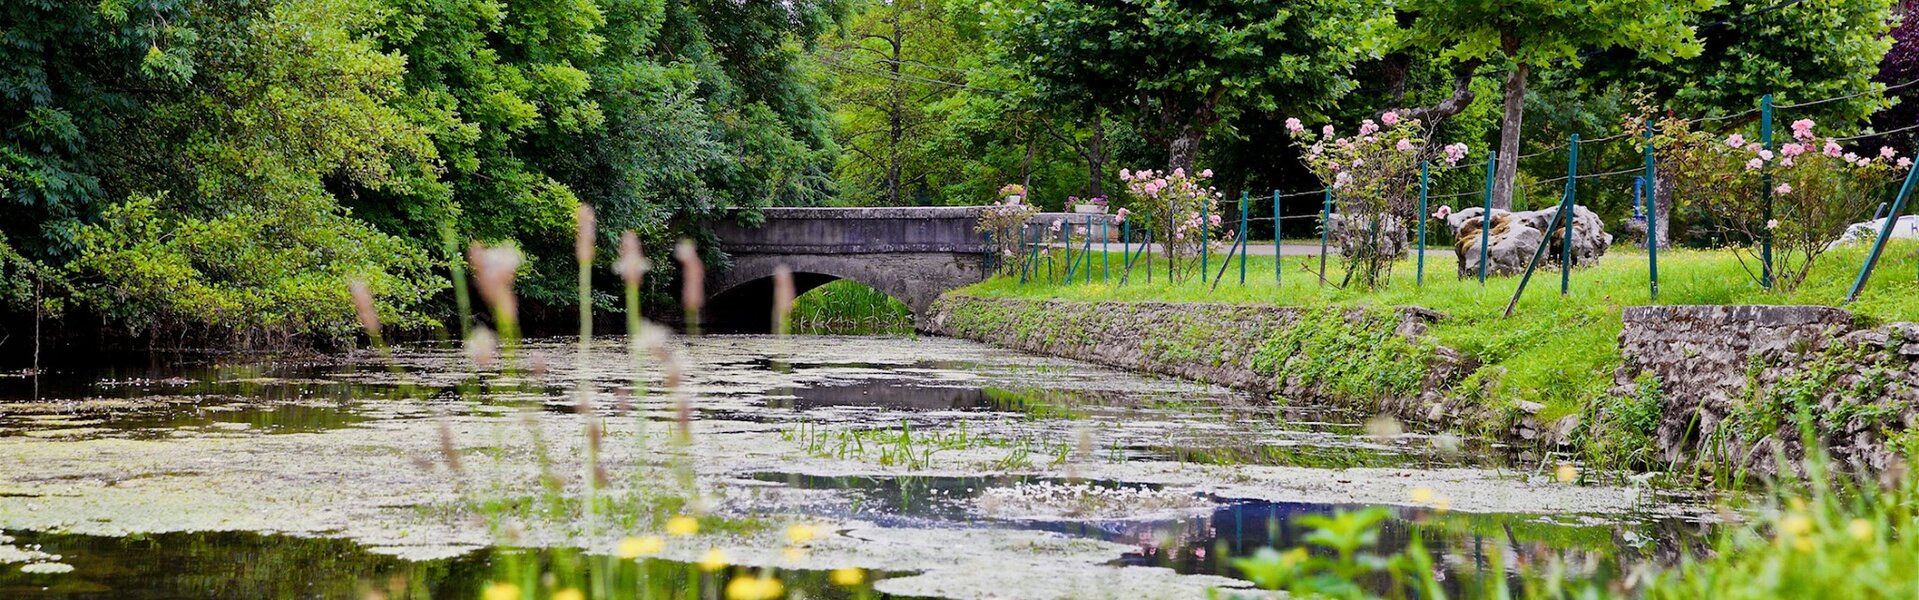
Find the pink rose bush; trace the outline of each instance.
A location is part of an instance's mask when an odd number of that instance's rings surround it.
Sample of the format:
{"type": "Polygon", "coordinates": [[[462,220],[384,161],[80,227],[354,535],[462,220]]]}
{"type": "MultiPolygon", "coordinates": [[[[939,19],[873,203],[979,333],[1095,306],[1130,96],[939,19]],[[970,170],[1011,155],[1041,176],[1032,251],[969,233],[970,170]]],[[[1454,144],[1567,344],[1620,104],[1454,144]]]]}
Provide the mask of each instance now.
{"type": "Polygon", "coordinates": [[[1302,152],[1303,161],[1332,192],[1336,215],[1329,225],[1329,234],[1337,240],[1351,280],[1369,288],[1385,283],[1395,260],[1406,251],[1408,224],[1425,216],[1415,214],[1418,167],[1421,161],[1432,161],[1451,166],[1468,157],[1468,148],[1463,142],[1436,148],[1421,134],[1422,122],[1388,111],[1375,120],[1363,119],[1353,136],[1339,137],[1333,125],[1324,125],[1317,136],[1294,119],[1287,120],[1287,129],[1302,152]]]}
{"type": "Polygon", "coordinates": [[[995,267],[999,272],[1016,272],[1019,266],[1017,262],[1022,255],[1020,251],[1023,235],[1032,216],[1038,212],[1038,208],[1025,201],[1026,189],[1021,184],[1007,184],[998,191],[999,200],[981,209],[976,231],[988,235],[990,248],[996,256],[995,267]]]}
{"type": "MultiPolygon", "coordinates": [[[[1819,256],[1839,239],[1849,224],[1870,219],[1889,184],[1912,167],[1912,161],[1888,146],[1862,153],[1847,150],[1838,139],[1820,135],[1813,119],[1799,119],[1790,124],[1791,137],[1774,152],[1736,132],[1721,139],[1712,133],[1692,130],[1690,121],[1669,118],[1660,122],[1653,142],[1662,173],[1672,180],[1674,202],[1688,204],[1711,217],[1722,238],[1741,242],[1734,249],[1742,262],[1763,261],[1760,245],[1766,239],[1772,240],[1774,289],[1788,292],[1802,283],[1819,256]],[[1769,202],[1773,218],[1766,217],[1769,202]]],[[[1764,264],[1748,264],[1746,270],[1757,279],[1764,270],[1764,264]]],[[[1642,128],[1645,120],[1628,120],[1627,127],[1642,128]]]]}
{"type": "Polygon", "coordinates": [[[1126,220],[1136,221],[1135,227],[1147,227],[1174,266],[1175,277],[1179,276],[1204,245],[1214,240],[1229,239],[1235,233],[1222,226],[1219,202],[1222,194],[1207,182],[1214,176],[1211,169],[1203,169],[1191,175],[1182,168],[1175,168],[1170,173],[1149,169],[1121,169],[1121,177],[1130,210],[1123,207],[1115,217],[1116,222],[1126,220]]]}

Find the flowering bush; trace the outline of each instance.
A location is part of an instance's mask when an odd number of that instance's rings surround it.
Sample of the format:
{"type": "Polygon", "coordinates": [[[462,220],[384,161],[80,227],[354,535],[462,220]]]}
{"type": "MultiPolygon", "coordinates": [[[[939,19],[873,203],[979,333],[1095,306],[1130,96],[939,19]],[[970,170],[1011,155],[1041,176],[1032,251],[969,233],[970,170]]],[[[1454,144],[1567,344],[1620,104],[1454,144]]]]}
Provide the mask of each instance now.
{"type": "MultiPolygon", "coordinates": [[[[1209,168],[1191,176],[1179,167],[1170,173],[1148,170],[1133,171],[1122,169],[1120,174],[1132,207],[1137,208],[1140,224],[1150,228],[1162,247],[1176,279],[1184,261],[1198,254],[1209,240],[1230,238],[1231,233],[1221,226],[1218,201],[1222,194],[1204,182],[1214,175],[1209,168]]],[[[1115,219],[1124,219],[1129,212],[1123,210],[1115,219]]]]}
{"type": "MultiPolygon", "coordinates": [[[[1354,136],[1340,137],[1333,125],[1325,125],[1317,134],[1305,128],[1298,118],[1289,118],[1284,125],[1303,151],[1305,163],[1332,191],[1335,208],[1342,216],[1328,224],[1330,237],[1335,240],[1346,263],[1348,282],[1355,279],[1368,288],[1385,283],[1394,261],[1406,251],[1406,224],[1417,218],[1415,189],[1419,162],[1429,156],[1419,119],[1402,119],[1396,112],[1386,112],[1377,123],[1369,119],[1363,121],[1354,136]]],[[[1460,143],[1445,146],[1436,157],[1450,166],[1467,156],[1467,145],[1460,143]]]]}
{"type": "MultiPolygon", "coordinates": [[[[1714,133],[1693,130],[1686,119],[1668,118],[1658,124],[1659,133],[1653,141],[1662,172],[1674,183],[1674,201],[1688,203],[1712,217],[1711,226],[1735,245],[1735,253],[1755,281],[1765,272],[1759,245],[1769,236],[1773,242],[1772,264],[1775,290],[1791,291],[1801,283],[1818,257],[1842,236],[1849,223],[1869,219],[1886,185],[1913,165],[1889,146],[1863,156],[1846,150],[1834,139],[1817,135],[1813,120],[1801,119],[1790,124],[1791,137],[1773,151],[1737,132],[1721,139],[1714,133]],[[1766,190],[1771,192],[1771,214],[1768,218],[1766,190]]],[[[1644,116],[1627,122],[1628,127],[1644,128],[1644,116]]]]}
{"type": "Polygon", "coordinates": [[[1001,201],[982,207],[976,231],[990,235],[990,248],[998,258],[995,262],[998,270],[1008,272],[1016,271],[1019,267],[1020,249],[1026,225],[1038,211],[1036,207],[1024,202],[1025,188],[1018,184],[1010,184],[1000,188],[1001,201]]]}

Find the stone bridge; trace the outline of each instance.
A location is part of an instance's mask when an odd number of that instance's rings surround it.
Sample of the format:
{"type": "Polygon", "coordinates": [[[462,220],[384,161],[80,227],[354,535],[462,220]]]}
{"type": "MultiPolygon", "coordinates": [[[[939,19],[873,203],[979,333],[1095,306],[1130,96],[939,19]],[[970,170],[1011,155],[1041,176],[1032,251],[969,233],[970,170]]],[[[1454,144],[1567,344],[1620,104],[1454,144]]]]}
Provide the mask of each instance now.
{"type": "Polygon", "coordinates": [[[722,330],[765,331],[770,327],[773,289],[771,276],[780,264],[793,270],[796,292],[800,294],[836,279],[849,279],[872,287],[905,303],[922,325],[935,299],[945,291],[984,280],[984,238],[975,231],[979,207],[908,207],[904,208],[773,208],[764,210],[765,223],[759,227],[745,227],[730,221],[715,226],[720,248],[730,256],[732,265],[710,277],[706,283],[707,301],[701,321],[722,330]]]}

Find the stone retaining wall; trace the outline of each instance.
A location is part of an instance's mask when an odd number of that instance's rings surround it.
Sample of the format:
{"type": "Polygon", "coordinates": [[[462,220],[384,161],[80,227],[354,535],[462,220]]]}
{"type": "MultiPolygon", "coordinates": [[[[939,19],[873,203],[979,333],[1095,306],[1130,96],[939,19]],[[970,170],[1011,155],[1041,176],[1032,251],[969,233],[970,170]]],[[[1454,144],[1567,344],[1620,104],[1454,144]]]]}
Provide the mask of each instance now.
{"type": "Polygon", "coordinates": [[[1428,324],[1443,317],[1424,309],[1311,309],[1264,305],[1134,302],[1088,302],[987,298],[948,294],[935,303],[929,322],[934,332],[1019,350],[1263,392],[1287,401],[1341,404],[1394,415],[1414,423],[1481,430],[1493,424],[1514,423],[1512,418],[1491,419],[1478,408],[1451,405],[1443,393],[1471,370],[1453,350],[1436,345],[1423,335],[1428,324]]]}
{"type": "MultiPolygon", "coordinates": [[[[931,331],[1015,349],[1267,393],[1287,401],[1341,404],[1397,417],[1412,424],[1500,435],[1518,442],[1550,445],[1570,443],[1581,422],[1576,414],[1548,424],[1534,420],[1538,405],[1479,406],[1459,387],[1479,364],[1424,337],[1427,326],[1444,316],[1422,309],[1308,309],[1281,306],[1136,302],[1081,302],[973,297],[949,294],[937,301],[927,321],[931,331]]],[[[1656,431],[1642,431],[1658,465],[1704,461],[1771,469],[1778,454],[1800,457],[1796,414],[1811,415],[1822,441],[1840,461],[1883,469],[1897,462],[1889,447],[1919,440],[1904,433],[1919,425],[1919,323],[1861,326],[1850,312],[1828,307],[1774,306],[1652,306],[1625,309],[1613,397],[1641,395],[1643,382],[1653,382],[1660,416],[1656,431]]]]}
{"type": "Polygon", "coordinates": [[[1794,416],[1803,410],[1817,421],[1817,434],[1838,460],[1883,469],[1895,462],[1886,444],[1914,426],[1914,406],[1919,404],[1919,323],[1861,326],[1849,311],[1823,306],[1654,306],[1626,308],[1620,342],[1622,363],[1615,375],[1616,393],[1629,393],[1643,376],[1656,379],[1663,406],[1654,444],[1662,462],[1711,456],[1718,462],[1771,469],[1779,452],[1795,458],[1802,450],[1794,416]]]}

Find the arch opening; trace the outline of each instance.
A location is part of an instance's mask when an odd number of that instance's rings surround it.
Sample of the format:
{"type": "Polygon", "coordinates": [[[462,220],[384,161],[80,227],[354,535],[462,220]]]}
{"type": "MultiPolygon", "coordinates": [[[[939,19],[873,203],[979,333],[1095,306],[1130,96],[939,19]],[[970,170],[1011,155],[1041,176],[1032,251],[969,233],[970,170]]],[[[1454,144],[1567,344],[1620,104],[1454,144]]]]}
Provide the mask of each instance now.
{"type": "MultiPolygon", "coordinates": [[[[796,298],[790,322],[792,333],[834,334],[904,334],[913,331],[914,311],[904,300],[877,287],[855,279],[831,274],[795,271],[793,275],[796,298]]],[[[702,327],[714,331],[736,333],[771,333],[773,325],[774,288],[772,276],[764,276],[733,285],[710,296],[701,316],[702,327]]]]}

